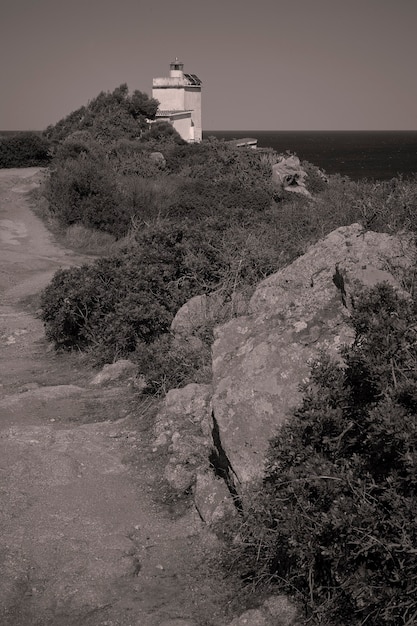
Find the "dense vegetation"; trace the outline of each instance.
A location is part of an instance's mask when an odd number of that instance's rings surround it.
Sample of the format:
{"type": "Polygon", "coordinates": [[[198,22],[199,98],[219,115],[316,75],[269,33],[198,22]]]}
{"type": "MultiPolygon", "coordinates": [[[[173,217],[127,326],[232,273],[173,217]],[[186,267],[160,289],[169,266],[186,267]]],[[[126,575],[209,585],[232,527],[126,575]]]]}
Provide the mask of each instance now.
{"type": "Polygon", "coordinates": [[[50,145],[49,141],[38,133],[32,132],[21,132],[17,133],[9,134],[0,137],[0,168],[14,168],[23,167],[46,166],[50,161],[50,145]]]}
{"type": "MultiPolygon", "coordinates": [[[[400,228],[415,228],[417,191],[414,182],[397,179],[384,183],[357,183],[335,176],[326,184],[315,166],[304,164],[308,173],[307,184],[314,194],[313,200],[273,188],[271,181],[271,164],[278,157],[271,152],[236,149],[224,142],[208,141],[195,145],[183,145],[171,128],[155,124],[160,144],[155,144],[153,139],[121,140],[100,144],[86,131],[75,131],[57,147],[45,193],[49,201],[49,212],[64,227],[78,225],[107,233],[119,241],[116,251],[108,257],[83,268],[59,273],[44,294],[43,305],[48,337],[61,347],[87,350],[98,365],[123,356],[137,358],[157,340],[158,349],[170,347],[169,328],[176,310],[192,296],[216,292],[228,303],[237,292],[247,297],[257,282],[303,253],[310,244],[337,227],[359,221],[378,230],[396,231],[400,228]]],[[[164,352],[160,364],[174,355],[164,352]]],[[[178,384],[178,377],[174,376],[168,386],[178,384]]],[[[166,375],[162,370],[159,375],[166,381],[166,375]]]]}
{"type": "Polygon", "coordinates": [[[85,106],[79,108],[54,125],[48,126],[43,135],[53,143],[61,142],[74,132],[81,131],[88,131],[95,140],[104,143],[122,138],[134,139],[147,129],[147,119],[154,119],[159,103],[136,89],[131,95],[126,84],[122,84],[111,92],[102,92],[85,106]]]}
{"type": "Polygon", "coordinates": [[[249,581],[259,587],[273,585],[301,599],[314,623],[333,625],[373,626],[415,624],[417,620],[417,556],[417,298],[400,297],[390,285],[382,284],[364,293],[358,302],[351,319],[356,335],[353,345],[343,351],[345,365],[341,366],[323,354],[314,365],[309,382],[305,385],[303,402],[270,445],[265,475],[261,484],[252,485],[251,504],[232,528],[230,545],[226,560],[228,568],[232,562],[249,581]]]}

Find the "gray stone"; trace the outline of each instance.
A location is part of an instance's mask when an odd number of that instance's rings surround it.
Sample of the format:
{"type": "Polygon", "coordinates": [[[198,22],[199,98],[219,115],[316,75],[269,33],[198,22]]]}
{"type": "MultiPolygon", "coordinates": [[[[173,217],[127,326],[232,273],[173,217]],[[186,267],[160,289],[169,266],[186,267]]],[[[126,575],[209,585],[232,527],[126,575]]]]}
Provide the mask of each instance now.
{"type": "Polygon", "coordinates": [[[217,318],[219,310],[221,309],[223,302],[222,297],[215,295],[206,295],[204,294],[195,296],[189,300],[179,309],[174,318],[171,325],[171,331],[177,335],[190,335],[217,318]]]}
{"type": "Polygon", "coordinates": [[[297,609],[290,601],[286,595],[279,595],[277,596],[271,596],[263,602],[263,607],[267,614],[274,618],[273,621],[274,626],[292,626],[297,621],[297,609]]]}
{"type": "Polygon", "coordinates": [[[171,331],[178,337],[191,339],[193,335],[206,326],[221,323],[237,315],[242,315],[246,312],[248,302],[243,294],[237,292],[229,299],[226,302],[223,295],[218,293],[198,295],[193,297],[188,301],[179,309],[174,318],[171,325],[171,331]]]}
{"type": "Polygon", "coordinates": [[[286,191],[298,193],[310,197],[310,194],[306,188],[305,181],[307,174],[302,167],[299,158],[294,155],[286,157],[282,156],[279,162],[272,166],[272,181],[275,186],[285,189],[286,191]]]}
{"type": "MultiPolygon", "coordinates": [[[[209,440],[211,433],[211,386],[192,383],[182,388],[170,390],[166,396],[162,404],[155,421],[154,432],[156,439],[164,434],[172,437],[174,432],[180,433],[184,431],[198,436],[203,435],[209,440]]],[[[174,439],[179,439],[177,434],[174,439]]]]}
{"type": "Polygon", "coordinates": [[[211,437],[211,386],[192,383],[183,388],[170,390],[164,400],[155,421],[154,432],[154,445],[156,450],[160,447],[166,447],[169,457],[164,474],[165,478],[172,488],[182,492],[187,490],[195,481],[197,472],[207,467],[212,442],[211,437]]]}
{"type": "Polygon", "coordinates": [[[385,278],[399,287],[405,268],[413,263],[415,254],[411,238],[364,231],[358,224],[338,229],[312,247],[292,264],[267,278],[259,284],[250,301],[249,315],[234,319],[215,330],[215,341],[213,347],[213,414],[217,423],[222,447],[232,468],[231,475],[235,477],[236,487],[262,476],[264,460],[269,441],[288,417],[291,411],[301,400],[300,383],[308,379],[311,361],[317,358],[320,349],[325,349],[338,359],[341,345],[352,342],[354,330],[347,324],[357,291],[364,282],[369,286],[385,278]]]}
{"type": "Polygon", "coordinates": [[[205,523],[210,526],[222,520],[227,516],[236,514],[236,510],[233,503],[230,493],[224,481],[215,477],[213,473],[210,471],[204,474],[198,473],[194,489],[194,504],[200,516],[205,523]]]}
{"type": "Polygon", "coordinates": [[[121,359],[112,364],[105,365],[99,373],[94,377],[90,383],[93,386],[100,386],[117,380],[129,378],[133,380],[137,374],[137,365],[126,359],[121,359]]]}
{"type": "Polygon", "coordinates": [[[181,492],[185,492],[191,487],[194,482],[195,478],[195,473],[191,471],[181,464],[168,463],[165,468],[164,475],[165,479],[172,488],[176,491],[181,492]]]}

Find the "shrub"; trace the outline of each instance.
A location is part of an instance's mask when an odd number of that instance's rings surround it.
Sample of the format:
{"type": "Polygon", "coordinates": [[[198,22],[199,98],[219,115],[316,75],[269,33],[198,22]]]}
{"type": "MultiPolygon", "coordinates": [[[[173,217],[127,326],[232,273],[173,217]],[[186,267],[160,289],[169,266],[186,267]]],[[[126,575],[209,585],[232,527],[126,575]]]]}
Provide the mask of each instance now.
{"type": "Polygon", "coordinates": [[[381,285],[364,294],[353,313],[352,322],[356,332],[354,344],[343,351],[345,366],[340,366],[323,354],[313,366],[310,381],[305,385],[303,402],[270,445],[264,478],[261,484],[253,486],[252,499],[241,518],[239,527],[233,526],[232,541],[227,557],[229,567],[232,558],[244,578],[259,588],[275,585],[288,593],[295,594],[305,605],[310,622],[337,626],[344,625],[394,626],[415,623],[417,616],[416,584],[417,490],[417,309],[414,303],[398,295],[389,285],[381,285]]]}
{"type": "Polygon", "coordinates": [[[168,146],[177,145],[184,145],[187,143],[170,123],[165,121],[157,121],[150,126],[150,128],[141,135],[141,142],[148,143],[150,147],[154,146],[159,150],[164,149],[168,146]]]}
{"type": "Polygon", "coordinates": [[[64,118],[54,125],[50,125],[44,132],[44,136],[52,142],[57,144],[73,133],[79,131],[89,131],[92,137],[103,144],[123,138],[134,139],[148,126],[147,119],[154,119],[157,110],[158,102],[137,90],[130,94],[126,84],[122,84],[111,92],[102,92],[85,106],[81,107],[64,118]]]}
{"type": "Polygon", "coordinates": [[[170,389],[184,386],[190,383],[209,383],[211,379],[211,355],[210,346],[206,344],[196,345],[192,343],[178,342],[170,333],[165,333],[149,344],[139,343],[131,358],[138,366],[140,372],[146,375],[147,386],[145,392],[158,396],[164,396],[170,389]]]}
{"type": "Polygon", "coordinates": [[[328,184],[328,180],[325,174],[322,170],[316,166],[312,164],[307,161],[303,161],[301,165],[303,169],[307,174],[305,182],[306,183],[306,187],[311,194],[315,195],[325,190],[328,184]]]}
{"type": "Polygon", "coordinates": [[[226,142],[216,142],[204,141],[198,144],[179,146],[173,147],[166,152],[167,167],[172,172],[186,177],[209,180],[213,182],[225,181],[234,182],[247,188],[253,184],[258,185],[262,182],[268,182],[271,177],[271,170],[270,166],[257,151],[249,149],[239,149],[226,142]]]}
{"type": "Polygon", "coordinates": [[[56,274],[42,296],[43,319],[46,326],[47,339],[54,341],[57,347],[82,349],[93,348],[96,362],[111,362],[134,351],[138,342],[149,343],[162,333],[167,332],[177,306],[171,283],[177,269],[168,265],[142,264],[140,255],[128,254],[124,251],[114,256],[98,260],[90,266],[60,271],[56,274]]]}
{"type": "Polygon", "coordinates": [[[218,291],[226,302],[230,300],[230,310],[233,315],[235,294],[246,292],[249,286],[272,271],[280,253],[274,244],[273,231],[269,227],[261,228],[254,234],[248,234],[244,226],[231,225],[221,233],[216,222],[195,223],[160,220],[154,223],[138,225],[127,246],[111,257],[101,259],[89,266],[58,272],[44,293],[42,303],[47,335],[59,347],[92,350],[96,361],[101,363],[134,353],[137,345],[152,343],[168,330],[175,313],[191,296],[218,291]]]}
{"type": "Polygon", "coordinates": [[[151,151],[146,149],[141,141],[118,140],[111,145],[108,151],[108,157],[111,165],[115,172],[120,176],[123,184],[125,176],[136,176],[147,179],[151,179],[160,175],[164,170],[163,163],[155,160],[151,155],[151,151]]]}
{"type": "MultiPolygon", "coordinates": [[[[85,349],[93,349],[95,360],[100,363],[107,362],[134,352],[139,343],[150,343],[168,331],[174,314],[190,297],[201,292],[204,281],[216,280],[216,263],[211,268],[208,262],[198,255],[204,255],[204,247],[194,242],[195,250],[190,247],[182,227],[166,223],[150,226],[138,235],[139,241],[110,257],[101,259],[90,265],[58,272],[44,292],[42,298],[43,315],[47,337],[59,347],[85,349]]],[[[203,243],[204,233],[197,240],[203,243]]],[[[211,250],[206,246],[206,254],[211,250]]]]}
{"type": "Polygon", "coordinates": [[[0,137],[0,168],[12,168],[42,166],[47,166],[50,160],[50,145],[47,139],[34,132],[24,132],[6,136],[0,137]]]}
{"type": "Polygon", "coordinates": [[[120,209],[121,197],[112,171],[105,160],[82,153],[74,158],[68,158],[58,162],[52,170],[46,186],[46,192],[50,211],[63,225],[68,226],[75,223],[80,223],[89,228],[95,228],[112,234],[116,236],[122,236],[128,231],[131,217],[120,209]]]}

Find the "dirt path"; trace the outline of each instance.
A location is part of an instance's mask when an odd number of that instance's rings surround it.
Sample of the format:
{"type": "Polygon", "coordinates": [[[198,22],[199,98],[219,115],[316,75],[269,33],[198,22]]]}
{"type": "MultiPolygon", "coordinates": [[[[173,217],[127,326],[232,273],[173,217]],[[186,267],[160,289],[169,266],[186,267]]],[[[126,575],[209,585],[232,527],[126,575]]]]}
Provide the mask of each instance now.
{"type": "Polygon", "coordinates": [[[199,574],[200,547],[204,533],[200,520],[192,511],[174,520],[152,495],[155,487],[152,454],[146,444],[146,424],[137,409],[137,401],[127,387],[97,388],[89,384],[94,374],[75,357],[55,355],[44,340],[42,323],[22,305],[22,300],[40,291],[58,268],[81,263],[84,259],[58,246],[40,221],[28,208],[26,192],[36,184],[41,174],[38,168],[0,171],[0,498],[0,625],[5,626],[142,626],[223,624],[216,585],[199,574]]]}

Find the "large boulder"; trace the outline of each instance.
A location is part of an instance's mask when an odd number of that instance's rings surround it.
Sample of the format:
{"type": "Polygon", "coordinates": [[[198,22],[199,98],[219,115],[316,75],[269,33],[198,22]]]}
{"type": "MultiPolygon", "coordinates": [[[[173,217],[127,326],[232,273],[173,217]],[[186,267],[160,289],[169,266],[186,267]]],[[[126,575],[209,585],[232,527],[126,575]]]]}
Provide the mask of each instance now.
{"type": "Polygon", "coordinates": [[[394,236],[372,232],[364,232],[361,226],[355,225],[340,228],[312,247],[292,264],[267,278],[259,284],[250,302],[248,315],[234,319],[216,329],[213,350],[213,418],[222,452],[228,463],[228,476],[232,478],[237,492],[246,483],[261,476],[268,443],[301,399],[300,385],[309,375],[309,365],[323,348],[337,357],[341,345],[352,341],[353,331],[347,322],[358,291],[363,284],[370,286],[385,280],[400,287],[404,273],[414,260],[415,246],[409,236],[394,236]]]}
{"type": "Polygon", "coordinates": [[[186,302],[177,312],[171,324],[171,331],[177,339],[182,339],[188,341],[192,338],[196,338],[205,329],[210,327],[234,316],[242,314],[246,312],[248,303],[243,294],[235,293],[234,296],[226,301],[221,293],[212,293],[208,294],[196,295],[186,302]]]}
{"type": "Polygon", "coordinates": [[[298,193],[309,197],[310,194],[306,187],[305,181],[307,174],[301,165],[299,158],[294,155],[286,156],[282,156],[278,162],[272,166],[272,182],[276,187],[284,189],[286,191],[298,193]]]}

